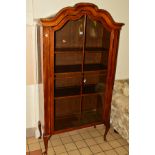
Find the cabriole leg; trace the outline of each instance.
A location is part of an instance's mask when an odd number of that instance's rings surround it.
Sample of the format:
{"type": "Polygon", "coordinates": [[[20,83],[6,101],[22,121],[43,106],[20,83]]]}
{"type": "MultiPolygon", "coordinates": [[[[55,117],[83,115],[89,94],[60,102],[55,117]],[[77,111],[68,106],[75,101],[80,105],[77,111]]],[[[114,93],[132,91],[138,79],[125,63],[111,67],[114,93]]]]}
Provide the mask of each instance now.
{"type": "Polygon", "coordinates": [[[50,137],[49,135],[45,135],[47,136],[43,135],[44,144],[45,148],[45,152],[44,150],[43,155],[47,155],[48,147],[48,141],[50,137]]]}
{"type": "Polygon", "coordinates": [[[40,140],[42,136],[41,126],[41,122],[39,121],[38,121],[38,127],[40,135],[39,138],[40,140]]]}
{"type": "Polygon", "coordinates": [[[104,125],[106,126],[106,127],[104,135],[104,140],[107,141],[106,136],[110,128],[110,123],[108,123],[104,125]]]}

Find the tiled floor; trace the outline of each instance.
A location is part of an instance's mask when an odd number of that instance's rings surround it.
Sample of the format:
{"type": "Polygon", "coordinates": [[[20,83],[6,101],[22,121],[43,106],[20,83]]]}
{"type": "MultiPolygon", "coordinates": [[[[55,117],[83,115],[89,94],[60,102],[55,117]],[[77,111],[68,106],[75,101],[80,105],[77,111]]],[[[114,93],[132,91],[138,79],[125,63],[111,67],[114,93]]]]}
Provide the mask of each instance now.
{"type": "MultiPolygon", "coordinates": [[[[99,125],[95,127],[97,128],[91,127],[81,129],[54,135],[50,138],[48,145],[48,155],[128,155],[129,149],[129,145],[119,134],[115,133],[114,132],[111,128],[107,136],[107,141],[106,143],[103,139],[104,129],[105,131],[104,125],[99,125]]],[[[27,141],[26,150],[26,155],[41,155],[44,150],[44,146],[43,139],[36,139],[33,137],[29,138],[27,138],[26,143],[27,141]]]]}

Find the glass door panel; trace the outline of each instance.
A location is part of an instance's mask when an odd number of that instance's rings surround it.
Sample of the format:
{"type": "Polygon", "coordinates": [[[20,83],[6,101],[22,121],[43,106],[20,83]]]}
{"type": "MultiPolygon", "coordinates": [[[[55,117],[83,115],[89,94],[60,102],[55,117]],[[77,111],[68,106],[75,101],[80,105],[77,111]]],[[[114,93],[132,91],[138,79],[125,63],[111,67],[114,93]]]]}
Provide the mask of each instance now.
{"type": "Polygon", "coordinates": [[[84,32],[84,17],[82,17],[78,20],[72,21],[68,21],[62,28],[56,31],[55,32],[55,46],[54,50],[55,56],[55,62],[54,60],[55,66],[55,73],[75,72],[81,72],[82,68],[82,54],[83,50],[84,32]]]}
{"type": "Polygon", "coordinates": [[[66,23],[62,28],[55,32],[55,49],[56,53],[58,50],[58,52],[62,51],[66,52],[68,51],[72,52],[82,50],[83,44],[84,28],[84,17],[82,17],[78,20],[72,21],[71,20],[66,23]]]}
{"type": "Polygon", "coordinates": [[[102,118],[103,106],[103,94],[96,94],[92,95],[89,95],[83,96],[82,105],[81,123],[82,124],[86,124],[98,122],[102,122],[102,118]]]}
{"type": "Polygon", "coordinates": [[[71,128],[79,126],[80,121],[81,107],[81,96],[82,86],[81,88],[82,80],[82,71],[83,53],[84,31],[84,19],[83,17],[78,20],[73,21],[69,21],[60,29],[56,31],[55,31],[54,64],[54,74],[55,72],[54,78],[55,76],[54,83],[54,107],[55,111],[54,116],[54,130],[61,130],[69,128],[71,128]]]}
{"type": "Polygon", "coordinates": [[[71,128],[79,126],[80,110],[80,102],[81,100],[80,95],[79,97],[65,98],[55,99],[55,112],[54,116],[55,114],[54,120],[55,118],[54,123],[55,125],[54,126],[55,130],[60,130],[68,128],[71,128]]]}
{"type": "Polygon", "coordinates": [[[101,74],[100,73],[96,74],[90,73],[86,73],[85,72],[83,81],[82,98],[82,112],[81,123],[83,124],[87,124],[91,123],[100,122],[102,121],[103,103],[103,99],[105,90],[106,78],[106,72],[101,74]]]}
{"type": "Polygon", "coordinates": [[[94,20],[87,16],[86,26],[86,30],[85,47],[85,56],[84,69],[85,71],[94,70],[102,70],[107,69],[108,57],[109,50],[110,44],[110,33],[103,24],[99,21],[94,20]]]}

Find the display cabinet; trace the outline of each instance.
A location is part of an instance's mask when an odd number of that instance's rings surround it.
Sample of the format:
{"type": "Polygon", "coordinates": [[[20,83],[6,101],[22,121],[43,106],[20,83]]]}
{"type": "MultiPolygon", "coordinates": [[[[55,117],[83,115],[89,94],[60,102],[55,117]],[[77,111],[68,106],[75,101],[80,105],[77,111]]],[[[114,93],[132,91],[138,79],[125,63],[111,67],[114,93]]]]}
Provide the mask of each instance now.
{"type": "Polygon", "coordinates": [[[105,124],[106,128],[104,135],[104,139],[106,140],[106,135],[110,127],[110,116],[111,100],[114,81],[118,48],[119,36],[121,28],[124,24],[122,23],[116,23],[108,12],[97,7],[96,5],[88,3],[80,3],[72,7],[66,7],[59,12],[53,17],[41,19],[38,26],[39,46],[43,56],[43,74],[44,96],[44,103],[43,107],[44,111],[44,121],[41,123],[43,127],[43,136],[45,147],[45,155],[47,152],[48,140],[52,135],[63,132],[94,125],[94,127],[98,124],[105,124]]]}

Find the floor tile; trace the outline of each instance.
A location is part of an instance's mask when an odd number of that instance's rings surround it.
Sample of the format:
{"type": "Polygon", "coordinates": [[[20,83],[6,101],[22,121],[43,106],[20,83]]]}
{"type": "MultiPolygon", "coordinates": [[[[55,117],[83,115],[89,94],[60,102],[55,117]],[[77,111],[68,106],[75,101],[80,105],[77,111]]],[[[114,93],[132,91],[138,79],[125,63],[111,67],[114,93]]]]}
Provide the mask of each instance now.
{"type": "Polygon", "coordinates": [[[35,137],[31,137],[27,139],[27,143],[30,144],[39,142],[37,141],[39,140],[35,138],[35,137]]]}
{"type": "MultiPolygon", "coordinates": [[[[92,125],[92,127],[85,128],[67,132],[58,134],[51,136],[50,140],[48,142],[48,155],[128,155],[129,151],[129,145],[127,141],[123,139],[120,135],[114,132],[112,128],[111,127],[107,135],[107,141],[108,142],[104,141],[103,134],[104,136],[105,127],[102,123],[101,125],[97,125],[95,129],[92,125]]],[[[31,137],[26,139],[26,155],[40,155],[42,154],[39,154],[45,150],[43,139],[37,139],[33,137],[31,137]]]]}
{"type": "Polygon", "coordinates": [[[64,133],[57,134],[59,135],[59,137],[63,138],[64,137],[68,137],[69,136],[68,132],[64,132],[64,133]]]}
{"type": "Polygon", "coordinates": [[[116,151],[118,155],[128,155],[128,151],[123,147],[119,147],[114,150],[116,151]]]}
{"type": "Polygon", "coordinates": [[[101,148],[97,145],[94,145],[90,147],[90,149],[93,153],[93,154],[97,153],[102,152],[101,148]]]}
{"type": "Polygon", "coordinates": [[[40,147],[39,143],[33,143],[29,145],[29,151],[33,151],[41,149],[40,148],[40,147]]]}
{"type": "Polygon", "coordinates": [[[41,142],[43,142],[43,139],[38,139],[39,144],[41,142]]]}
{"type": "Polygon", "coordinates": [[[82,155],[92,155],[93,154],[88,147],[84,148],[79,149],[79,150],[81,154],[82,155]]]}
{"type": "Polygon", "coordinates": [[[96,125],[96,128],[99,129],[105,129],[105,125],[103,124],[99,124],[101,125],[96,125]]]}
{"type": "Polygon", "coordinates": [[[72,141],[72,139],[68,136],[66,137],[61,138],[62,143],[65,144],[73,142],[72,141]]]}
{"type": "Polygon", "coordinates": [[[84,140],[80,141],[76,141],[75,143],[78,149],[79,148],[80,150],[80,148],[87,147],[87,145],[84,141],[84,140]]]}
{"type": "Polygon", "coordinates": [[[122,145],[116,140],[112,141],[109,141],[109,144],[114,148],[120,147],[122,145]]]}
{"type": "Polygon", "coordinates": [[[62,140],[61,142],[60,138],[56,139],[54,139],[50,141],[53,147],[54,146],[62,145],[62,140]]]}
{"type": "Polygon", "coordinates": [[[105,132],[105,130],[101,129],[97,129],[98,132],[103,136],[105,132]]]}
{"type": "MultiPolygon", "coordinates": [[[[43,140],[42,142],[39,142],[41,149],[44,149],[45,148],[43,140]]],[[[48,142],[48,148],[52,147],[50,140],[48,142]]]]}
{"type": "Polygon", "coordinates": [[[103,136],[99,137],[94,138],[94,140],[95,140],[97,144],[104,143],[105,142],[103,136]]]}
{"type": "Polygon", "coordinates": [[[71,155],[80,155],[80,152],[77,150],[72,150],[74,151],[69,151],[68,154],[71,155]]]}
{"type": "Polygon", "coordinates": [[[73,135],[71,136],[74,142],[77,141],[82,140],[82,138],[78,133],[77,135],[73,135]]]}
{"type": "Polygon", "coordinates": [[[103,151],[110,150],[113,148],[106,142],[103,143],[99,144],[99,145],[102,149],[103,151]]]}
{"type": "Polygon", "coordinates": [[[66,152],[64,153],[56,154],[59,155],[68,155],[68,153],[66,152]]]}
{"type": "Polygon", "coordinates": [[[65,145],[61,145],[57,146],[53,147],[53,148],[56,153],[56,154],[65,153],[66,151],[65,147],[63,146],[65,145]]]}
{"type": "Polygon", "coordinates": [[[100,132],[94,131],[93,132],[89,132],[89,134],[93,137],[98,137],[102,135],[98,133],[100,132]]]}
{"type": "Polygon", "coordinates": [[[89,132],[91,132],[96,131],[96,127],[95,129],[94,126],[90,126],[92,127],[88,127],[87,130],[89,132]]]}
{"type": "Polygon", "coordinates": [[[41,150],[38,150],[30,152],[30,155],[42,155],[42,154],[41,150]]]}
{"type": "Polygon", "coordinates": [[[86,139],[85,141],[89,147],[90,146],[97,144],[94,140],[95,139],[89,138],[91,139],[86,139]]]}
{"type": "Polygon", "coordinates": [[[81,133],[82,138],[85,139],[91,138],[90,134],[87,132],[83,132],[85,133],[81,133]]]}
{"type": "Polygon", "coordinates": [[[86,133],[87,132],[87,128],[81,128],[83,129],[79,129],[78,132],[79,133],[86,133]]]}
{"type": "Polygon", "coordinates": [[[124,145],[126,146],[122,146],[128,151],[129,151],[129,145],[124,145]]]}
{"type": "Polygon", "coordinates": [[[111,141],[117,139],[111,134],[107,134],[106,139],[107,137],[107,141],[111,141]]]}
{"type": "Polygon", "coordinates": [[[121,138],[116,140],[122,145],[127,145],[129,143],[127,141],[121,138]]]}
{"type": "Polygon", "coordinates": [[[50,148],[48,148],[48,155],[55,155],[55,153],[52,147],[50,148]]]}
{"type": "Polygon", "coordinates": [[[120,136],[120,135],[114,132],[115,133],[111,134],[115,139],[123,138],[120,136]]]}
{"type": "Polygon", "coordinates": [[[113,150],[108,150],[110,151],[105,151],[105,154],[108,155],[117,155],[117,153],[113,150]]]}
{"type": "Polygon", "coordinates": [[[65,144],[66,150],[69,151],[77,149],[76,145],[73,143],[67,143],[69,144],[65,144]]]}
{"type": "Polygon", "coordinates": [[[58,134],[54,135],[53,134],[50,138],[50,140],[52,140],[60,138],[58,134]]]}
{"type": "Polygon", "coordinates": [[[74,135],[78,134],[78,131],[76,130],[74,130],[67,133],[70,135],[74,135]]]}
{"type": "Polygon", "coordinates": [[[99,152],[101,153],[94,154],[97,155],[107,155],[103,152],[99,152]]]}

